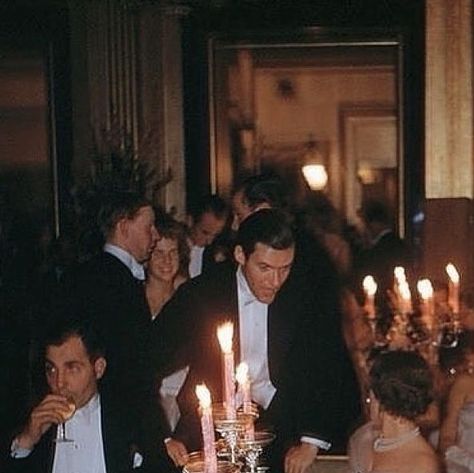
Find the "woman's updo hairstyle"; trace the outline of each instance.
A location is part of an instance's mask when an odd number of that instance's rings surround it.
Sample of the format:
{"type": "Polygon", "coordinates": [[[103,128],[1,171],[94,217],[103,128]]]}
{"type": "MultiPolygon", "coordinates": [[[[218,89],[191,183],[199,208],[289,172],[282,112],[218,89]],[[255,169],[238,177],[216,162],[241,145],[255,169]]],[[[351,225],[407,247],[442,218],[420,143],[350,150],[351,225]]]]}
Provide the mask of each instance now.
{"type": "Polygon", "coordinates": [[[376,357],[370,371],[370,377],[371,389],[383,409],[390,414],[412,420],[425,413],[432,400],[433,381],[430,369],[425,360],[418,353],[398,350],[381,353],[376,357]]]}

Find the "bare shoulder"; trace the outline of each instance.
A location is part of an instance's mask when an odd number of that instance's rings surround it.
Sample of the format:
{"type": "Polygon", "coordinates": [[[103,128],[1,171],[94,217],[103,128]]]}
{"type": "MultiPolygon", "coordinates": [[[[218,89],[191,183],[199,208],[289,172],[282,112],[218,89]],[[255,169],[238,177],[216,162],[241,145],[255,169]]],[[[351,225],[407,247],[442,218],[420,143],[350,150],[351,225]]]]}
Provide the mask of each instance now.
{"type": "Polygon", "coordinates": [[[419,473],[441,473],[442,470],[440,460],[439,458],[431,448],[429,450],[428,447],[425,451],[421,452],[417,457],[417,467],[416,471],[419,473]]]}

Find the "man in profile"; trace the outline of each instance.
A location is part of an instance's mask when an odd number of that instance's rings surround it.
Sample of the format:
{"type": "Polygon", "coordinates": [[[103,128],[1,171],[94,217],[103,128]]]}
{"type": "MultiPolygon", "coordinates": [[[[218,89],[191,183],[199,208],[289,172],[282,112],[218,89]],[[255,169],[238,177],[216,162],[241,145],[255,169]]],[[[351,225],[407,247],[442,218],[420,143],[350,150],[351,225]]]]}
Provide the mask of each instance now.
{"type": "Polygon", "coordinates": [[[224,265],[212,272],[193,279],[181,287],[157,320],[155,354],[159,360],[169,360],[169,365],[161,367],[163,374],[185,365],[190,367],[188,378],[178,397],[181,414],[176,430],[166,441],[167,452],[177,467],[186,463],[188,451],[199,447],[199,433],[194,386],[203,381],[209,386],[214,400],[221,400],[220,351],[215,329],[222,323],[229,320],[234,323],[234,349],[249,366],[252,383],[252,398],[261,408],[263,422],[273,425],[277,434],[274,450],[274,468],[284,469],[287,473],[303,473],[316,458],[319,448],[328,448],[334,427],[332,417],[335,407],[331,401],[331,390],[339,375],[339,354],[332,346],[332,325],[326,324],[324,318],[315,316],[315,310],[305,292],[294,286],[289,290],[282,290],[291,271],[295,253],[294,236],[285,214],[271,209],[264,209],[252,214],[242,222],[238,231],[234,253],[238,266],[224,265]]]}
{"type": "Polygon", "coordinates": [[[129,416],[135,419],[133,423],[137,429],[143,427],[154,431],[148,437],[157,443],[155,436],[160,426],[142,423],[151,410],[157,409],[153,395],[154,383],[153,375],[149,362],[151,315],[146,301],[143,283],[145,278],[144,264],[150,257],[158,237],[155,225],[155,215],[152,207],[143,197],[131,192],[117,192],[106,197],[101,208],[98,222],[105,242],[102,252],[90,261],[83,264],[67,283],[65,290],[67,300],[72,300],[73,307],[86,319],[91,321],[103,335],[108,359],[108,368],[103,380],[103,391],[121,401],[125,392],[129,406],[129,416]]]}
{"type": "Polygon", "coordinates": [[[131,436],[134,429],[130,427],[126,403],[117,404],[99,393],[99,382],[105,373],[107,364],[105,350],[99,335],[91,325],[83,321],[63,319],[52,324],[41,342],[44,371],[49,391],[32,410],[27,420],[11,443],[10,457],[7,463],[7,472],[30,473],[56,473],[80,471],[98,473],[115,472],[129,472],[143,461],[139,453],[133,454],[133,447],[137,441],[131,436]],[[64,428],[68,442],[60,442],[60,428],[64,428]]]}

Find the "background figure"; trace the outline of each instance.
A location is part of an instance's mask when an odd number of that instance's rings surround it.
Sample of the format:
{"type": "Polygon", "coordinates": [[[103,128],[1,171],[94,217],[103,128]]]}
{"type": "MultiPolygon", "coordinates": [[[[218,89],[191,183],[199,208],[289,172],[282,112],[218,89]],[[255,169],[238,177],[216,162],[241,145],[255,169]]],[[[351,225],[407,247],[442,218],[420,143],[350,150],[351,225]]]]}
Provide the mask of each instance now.
{"type": "Polygon", "coordinates": [[[413,263],[410,250],[406,243],[396,234],[393,220],[385,203],[371,200],[364,202],[360,211],[360,217],[363,223],[367,238],[366,247],[358,255],[354,255],[354,289],[356,294],[360,294],[363,278],[369,274],[373,276],[378,286],[377,295],[377,304],[380,310],[385,313],[389,312],[386,294],[393,286],[393,273],[395,266],[404,266],[409,276],[413,263]]]}
{"type": "Polygon", "coordinates": [[[347,277],[352,269],[352,258],[350,245],[345,239],[343,235],[343,223],[336,209],[327,196],[321,192],[312,192],[306,197],[304,207],[299,210],[300,217],[305,228],[309,233],[315,237],[328,253],[331,258],[341,277],[347,277]]]}
{"type": "Polygon", "coordinates": [[[89,261],[79,266],[70,277],[65,279],[64,290],[67,304],[71,304],[86,320],[90,320],[103,336],[108,358],[108,369],[103,381],[103,392],[121,404],[124,400],[123,393],[127,393],[128,414],[135,429],[140,432],[151,454],[157,451],[161,443],[160,417],[149,414],[161,411],[154,396],[154,379],[150,361],[151,327],[152,321],[145,295],[144,285],[145,273],[144,264],[150,257],[158,238],[153,208],[142,196],[130,192],[117,192],[106,196],[100,212],[98,223],[106,243],[100,253],[89,261]]]}
{"type": "Polygon", "coordinates": [[[217,263],[225,260],[230,257],[230,250],[227,245],[225,235],[221,235],[229,219],[229,209],[226,202],[217,195],[211,195],[203,198],[191,209],[189,221],[189,238],[190,254],[189,273],[190,277],[194,277],[211,268],[217,263]]]}
{"type": "Polygon", "coordinates": [[[147,265],[147,274],[145,291],[152,318],[154,319],[172,296],[178,287],[189,278],[188,268],[189,264],[189,254],[190,252],[186,237],[186,227],[169,216],[163,215],[155,221],[155,225],[160,235],[160,239],[156,244],[147,265]]]}
{"type": "Polygon", "coordinates": [[[458,365],[458,372],[449,392],[444,418],[441,425],[439,450],[444,454],[448,473],[474,472],[474,379],[473,375],[474,367],[474,332],[467,332],[461,335],[460,344],[463,355],[463,362],[458,365]]]}
{"type": "MultiPolygon", "coordinates": [[[[171,298],[179,286],[188,279],[189,253],[186,228],[182,223],[177,222],[169,216],[162,214],[156,221],[156,227],[161,237],[154,249],[147,266],[146,295],[152,319],[159,318],[161,310],[171,298]]],[[[186,378],[188,370],[187,366],[164,378],[159,387],[160,400],[168,425],[169,432],[173,432],[180,417],[179,409],[176,398],[186,378]]]]}
{"type": "Polygon", "coordinates": [[[433,449],[422,436],[416,422],[418,417],[425,413],[433,399],[433,381],[429,366],[421,356],[414,352],[406,352],[398,350],[378,354],[370,370],[370,404],[371,421],[360,428],[351,437],[348,447],[351,473],[381,472],[416,473],[436,473],[440,471],[437,457],[433,449]]]}

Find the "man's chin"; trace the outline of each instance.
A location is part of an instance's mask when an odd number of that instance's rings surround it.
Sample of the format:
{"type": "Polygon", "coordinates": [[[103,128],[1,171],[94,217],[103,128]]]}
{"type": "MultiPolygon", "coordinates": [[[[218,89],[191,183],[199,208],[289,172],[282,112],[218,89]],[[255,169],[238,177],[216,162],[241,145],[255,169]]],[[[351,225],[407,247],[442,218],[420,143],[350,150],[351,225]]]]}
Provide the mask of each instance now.
{"type": "Polygon", "coordinates": [[[269,294],[260,294],[257,298],[259,301],[265,304],[271,304],[275,298],[276,293],[273,293],[269,294]]]}

